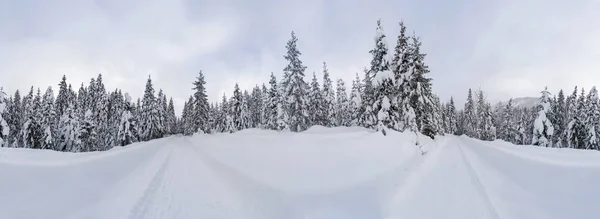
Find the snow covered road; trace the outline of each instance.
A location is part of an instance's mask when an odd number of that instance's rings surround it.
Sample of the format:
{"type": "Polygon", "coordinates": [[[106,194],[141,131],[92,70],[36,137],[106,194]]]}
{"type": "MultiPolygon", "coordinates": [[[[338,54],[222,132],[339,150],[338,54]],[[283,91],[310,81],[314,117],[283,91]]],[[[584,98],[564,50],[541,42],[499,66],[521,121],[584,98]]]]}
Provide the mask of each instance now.
{"type": "Polygon", "coordinates": [[[172,137],[101,152],[76,154],[20,149],[0,148],[0,218],[201,218],[298,219],[342,218],[346,219],[439,218],[476,218],[480,219],[519,218],[600,218],[600,212],[593,209],[600,204],[600,154],[596,151],[583,151],[522,146],[518,147],[502,142],[484,142],[463,137],[450,136],[440,137],[434,141],[420,137],[421,148],[414,145],[414,133],[391,133],[387,136],[357,128],[341,128],[327,129],[319,127],[297,134],[255,130],[247,130],[232,134],[203,135],[191,137],[172,137]]]}

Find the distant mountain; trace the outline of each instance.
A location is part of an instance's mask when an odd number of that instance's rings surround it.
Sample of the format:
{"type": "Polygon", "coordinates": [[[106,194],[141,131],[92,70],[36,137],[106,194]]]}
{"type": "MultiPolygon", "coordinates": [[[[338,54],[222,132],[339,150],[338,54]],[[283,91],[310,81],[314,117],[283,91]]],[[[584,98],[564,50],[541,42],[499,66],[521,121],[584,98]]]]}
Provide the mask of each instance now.
{"type": "MultiPolygon", "coordinates": [[[[535,107],[539,102],[539,98],[533,97],[520,97],[516,98],[513,98],[512,104],[513,102],[513,107],[524,107],[528,108],[535,107]]],[[[496,104],[498,105],[495,106],[504,106],[507,104],[508,100],[506,101],[502,101],[496,104]]]]}

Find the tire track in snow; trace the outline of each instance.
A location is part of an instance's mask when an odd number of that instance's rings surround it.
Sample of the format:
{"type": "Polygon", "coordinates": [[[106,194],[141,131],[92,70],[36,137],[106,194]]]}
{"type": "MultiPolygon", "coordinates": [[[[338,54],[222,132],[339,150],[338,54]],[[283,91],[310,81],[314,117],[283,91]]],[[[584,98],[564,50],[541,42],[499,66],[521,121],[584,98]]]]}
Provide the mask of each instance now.
{"type": "Polygon", "coordinates": [[[489,195],[487,191],[478,174],[465,154],[462,147],[463,147],[464,141],[460,139],[461,144],[457,143],[456,146],[459,150],[463,161],[472,180],[473,184],[484,200],[484,204],[485,204],[490,217],[494,219],[500,219],[498,212],[489,195]]]}
{"type": "Polygon", "coordinates": [[[244,203],[248,211],[253,214],[254,218],[266,219],[267,218],[279,219],[284,218],[291,219],[296,218],[292,213],[285,198],[282,195],[283,192],[271,187],[267,184],[253,179],[243,174],[237,170],[220,162],[193,144],[189,139],[185,139],[186,145],[188,147],[200,157],[200,162],[236,192],[244,203]]]}
{"type": "Polygon", "coordinates": [[[129,218],[136,219],[144,219],[150,217],[147,214],[150,208],[154,207],[155,203],[154,204],[156,194],[162,189],[164,189],[166,171],[168,168],[173,151],[172,147],[168,154],[165,158],[159,169],[151,180],[148,186],[144,192],[142,197],[137,202],[132,210],[129,218]]]}

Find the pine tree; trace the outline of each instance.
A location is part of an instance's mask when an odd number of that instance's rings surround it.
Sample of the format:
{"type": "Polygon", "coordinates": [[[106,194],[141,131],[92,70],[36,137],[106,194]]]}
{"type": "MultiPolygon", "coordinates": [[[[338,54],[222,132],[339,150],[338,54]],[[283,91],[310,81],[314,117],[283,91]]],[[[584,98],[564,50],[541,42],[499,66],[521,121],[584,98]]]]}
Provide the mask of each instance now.
{"type": "Polygon", "coordinates": [[[267,95],[268,95],[268,99],[267,103],[266,114],[268,114],[266,123],[266,127],[267,129],[276,130],[281,130],[278,128],[280,128],[277,121],[279,117],[278,112],[278,108],[280,101],[279,94],[276,77],[275,77],[273,73],[272,72],[270,78],[269,82],[270,88],[267,95]]]}
{"type": "Polygon", "coordinates": [[[251,128],[251,122],[252,124],[251,118],[250,105],[250,96],[246,89],[244,91],[242,95],[241,110],[240,114],[241,116],[241,129],[239,130],[244,129],[251,128]]]}
{"type": "Polygon", "coordinates": [[[554,146],[561,148],[567,145],[565,135],[565,131],[567,127],[567,114],[565,98],[563,90],[561,89],[558,94],[558,99],[554,102],[552,110],[556,115],[553,122],[555,128],[553,138],[554,146]]]}
{"type": "Polygon", "coordinates": [[[62,151],[76,152],[80,152],[84,150],[81,143],[80,136],[80,125],[79,118],[76,112],[73,104],[69,104],[60,119],[58,127],[58,131],[59,141],[58,145],[57,150],[62,151]]]}
{"type": "Polygon", "coordinates": [[[156,98],[154,94],[154,90],[150,76],[147,81],[144,96],[142,102],[142,107],[140,115],[142,124],[141,125],[141,134],[140,138],[146,141],[156,139],[162,137],[161,128],[159,122],[159,116],[156,102],[156,98]]]}
{"type": "Polygon", "coordinates": [[[269,96],[269,92],[265,84],[263,82],[261,91],[262,93],[262,97],[261,114],[261,128],[264,129],[270,129],[269,124],[270,118],[274,112],[270,111],[272,110],[269,105],[269,101],[270,97],[269,96]]]}
{"type": "Polygon", "coordinates": [[[398,129],[396,122],[399,116],[397,114],[398,111],[394,103],[397,98],[395,91],[394,77],[389,66],[390,64],[387,58],[388,56],[388,49],[386,40],[386,36],[383,31],[380,20],[377,21],[376,35],[374,39],[375,43],[375,47],[369,52],[372,55],[371,66],[368,74],[374,77],[373,83],[374,87],[373,92],[374,96],[373,109],[377,116],[377,124],[376,129],[382,131],[385,135],[385,129],[398,129]]]}
{"type": "MultiPolygon", "coordinates": [[[[89,108],[90,104],[90,99],[88,95],[87,89],[84,85],[83,83],[82,83],[77,95],[76,102],[76,104],[72,106],[75,107],[71,110],[77,111],[75,113],[81,121],[82,119],[83,121],[85,110],[86,112],[89,108]]],[[[67,100],[64,101],[67,102],[67,100]]]]}
{"type": "Polygon", "coordinates": [[[446,117],[447,133],[450,134],[458,134],[457,130],[458,128],[458,117],[454,101],[452,97],[451,97],[449,102],[446,106],[446,117]]]}
{"type": "Polygon", "coordinates": [[[206,82],[202,71],[200,71],[198,76],[193,84],[194,86],[193,91],[194,89],[194,107],[195,109],[194,114],[194,118],[195,130],[198,131],[207,132],[207,125],[209,105],[208,103],[205,86],[206,82]]]}
{"type": "Polygon", "coordinates": [[[334,124],[332,118],[335,118],[335,95],[332,81],[330,77],[326,62],[323,62],[323,84],[322,93],[323,101],[322,106],[324,111],[321,118],[319,118],[319,125],[322,125],[326,127],[332,127],[334,124]]]}
{"type": "Polygon", "coordinates": [[[336,102],[335,106],[336,110],[335,115],[336,115],[335,124],[337,126],[349,126],[350,124],[350,118],[349,105],[348,96],[346,90],[345,82],[341,79],[337,79],[336,90],[336,102]]]}
{"type": "Polygon", "coordinates": [[[520,137],[518,132],[517,121],[515,121],[515,113],[513,107],[513,101],[514,100],[510,99],[504,108],[499,117],[499,121],[500,125],[498,128],[498,138],[511,143],[518,144],[520,137]]]}
{"type": "Polygon", "coordinates": [[[96,127],[94,116],[91,110],[88,109],[85,113],[84,115],[84,119],[81,124],[80,126],[79,137],[82,145],[80,150],[84,152],[89,151],[96,151],[101,149],[99,145],[96,144],[97,140],[97,131],[96,133],[97,125],[96,127]]]}
{"type": "Polygon", "coordinates": [[[581,90],[581,94],[578,98],[577,94],[577,90],[574,91],[570,98],[571,99],[569,108],[572,109],[572,117],[567,128],[567,136],[570,148],[582,149],[586,149],[586,143],[588,139],[588,135],[587,130],[585,126],[586,114],[585,93],[583,87],[581,90]]]}
{"type": "Polygon", "coordinates": [[[491,106],[486,102],[485,97],[483,91],[480,90],[478,95],[477,108],[477,119],[478,123],[477,130],[477,134],[479,139],[487,141],[491,141],[496,139],[496,129],[493,124],[491,112],[491,106]]]}
{"type": "Polygon", "coordinates": [[[65,112],[67,107],[68,107],[68,99],[69,93],[67,89],[67,84],[66,79],[67,79],[65,75],[64,74],[61,81],[59,84],[59,88],[58,95],[56,99],[56,115],[57,117],[61,117],[65,112]]]}
{"type": "Polygon", "coordinates": [[[308,111],[309,117],[309,126],[318,125],[323,125],[324,123],[323,121],[326,115],[325,114],[326,112],[323,106],[324,101],[322,96],[322,92],[315,73],[313,71],[313,78],[311,84],[311,89],[309,93],[308,99],[309,103],[308,111]]]}
{"type": "Polygon", "coordinates": [[[8,147],[9,143],[8,139],[10,131],[10,127],[4,118],[7,112],[7,108],[6,93],[0,87],[0,147],[8,147]]]}
{"type": "Polygon", "coordinates": [[[360,121],[362,117],[361,113],[362,99],[362,84],[357,72],[356,77],[356,79],[352,81],[352,86],[351,90],[349,103],[350,119],[350,126],[358,126],[360,125],[360,121]]]}
{"type": "Polygon", "coordinates": [[[124,109],[122,112],[121,119],[119,123],[119,128],[117,134],[117,145],[124,146],[138,141],[137,130],[137,123],[132,115],[132,111],[131,98],[129,94],[125,93],[124,100],[124,109]]]}
{"type": "Polygon", "coordinates": [[[10,129],[9,136],[10,147],[20,147],[22,142],[21,135],[20,135],[23,123],[23,111],[19,89],[15,93],[10,105],[8,105],[8,118],[6,118],[10,129]]]}
{"type": "Polygon", "coordinates": [[[238,84],[236,83],[235,85],[230,107],[231,107],[232,119],[234,127],[233,132],[238,131],[244,129],[244,126],[242,116],[242,105],[243,97],[238,84]]]}
{"type": "Polygon", "coordinates": [[[52,88],[53,87],[49,87],[43,97],[41,108],[42,117],[40,125],[43,132],[41,148],[44,149],[56,149],[56,142],[55,138],[54,133],[56,133],[56,115],[54,105],[54,94],[52,88]]]}
{"type": "Polygon", "coordinates": [[[95,128],[96,138],[96,144],[97,150],[108,150],[110,147],[114,138],[111,137],[111,133],[109,132],[108,109],[108,98],[101,74],[100,73],[95,81],[95,86],[90,91],[92,94],[94,107],[93,105],[91,112],[93,116],[95,128]]]}
{"type": "Polygon", "coordinates": [[[551,113],[550,102],[550,94],[546,87],[545,90],[541,92],[542,94],[538,107],[538,111],[534,126],[532,144],[541,146],[546,147],[552,147],[552,141],[551,143],[552,136],[554,132],[554,127],[551,122],[547,117],[548,114],[551,113]]]}
{"type": "Polygon", "coordinates": [[[172,135],[177,133],[177,118],[175,114],[174,103],[172,97],[171,99],[170,97],[167,111],[168,125],[168,133],[172,135]]]}
{"type": "MultiPolygon", "coordinates": [[[[435,113],[439,111],[436,107],[431,88],[431,78],[425,77],[429,72],[428,66],[423,62],[426,55],[420,52],[421,43],[417,37],[413,36],[412,41],[409,45],[410,59],[408,66],[408,70],[405,76],[405,80],[409,85],[403,85],[403,90],[409,90],[403,92],[402,96],[408,96],[410,101],[411,108],[414,109],[415,119],[418,130],[425,135],[433,139],[435,134],[443,134],[438,130],[440,122],[436,120],[435,113]]],[[[400,101],[401,103],[405,101],[400,101]]]]}
{"type": "Polygon", "coordinates": [[[464,112],[464,120],[462,129],[464,134],[468,136],[473,138],[477,137],[476,126],[477,128],[477,122],[475,108],[475,104],[472,95],[472,91],[470,88],[468,92],[467,102],[465,103],[464,112]]]}
{"type": "Polygon", "coordinates": [[[592,149],[596,150],[600,149],[600,142],[599,136],[600,126],[600,112],[599,105],[598,92],[595,86],[590,90],[586,99],[586,118],[585,122],[587,129],[587,134],[586,149],[592,149]]]}
{"type": "Polygon", "coordinates": [[[364,80],[364,86],[362,96],[362,100],[361,113],[363,116],[361,119],[361,126],[368,128],[374,128],[377,124],[377,118],[374,111],[373,106],[375,101],[373,84],[372,83],[372,76],[369,70],[365,69],[364,72],[365,76],[363,80],[364,80]]]}
{"type": "Polygon", "coordinates": [[[249,112],[250,110],[252,124],[251,125],[252,128],[261,128],[263,127],[262,114],[262,106],[264,105],[263,100],[263,94],[260,87],[257,84],[253,89],[251,95],[249,106],[249,112]]]}
{"type": "Polygon", "coordinates": [[[307,90],[308,86],[304,80],[304,72],[306,68],[299,58],[301,53],[297,48],[297,39],[294,32],[291,33],[291,38],[286,44],[287,54],[283,57],[288,61],[288,65],[284,69],[284,77],[282,83],[282,89],[283,107],[284,111],[287,115],[287,122],[291,131],[297,132],[305,130],[308,128],[308,116],[307,107],[308,103],[307,98],[308,91],[307,90]]]}

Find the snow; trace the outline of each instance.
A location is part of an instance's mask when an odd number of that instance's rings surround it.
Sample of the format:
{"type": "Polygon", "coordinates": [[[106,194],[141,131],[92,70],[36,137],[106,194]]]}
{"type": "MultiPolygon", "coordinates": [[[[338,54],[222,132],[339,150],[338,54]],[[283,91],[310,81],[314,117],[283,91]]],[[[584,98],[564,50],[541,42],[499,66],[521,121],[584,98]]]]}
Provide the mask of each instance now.
{"type": "Polygon", "coordinates": [[[196,135],[192,137],[175,136],[113,149],[101,152],[67,153],[43,150],[0,148],[0,218],[255,218],[259,219],[302,218],[388,219],[405,218],[544,218],[600,218],[600,212],[594,209],[600,202],[600,190],[596,187],[600,178],[600,152],[527,146],[517,146],[501,141],[488,142],[453,136],[439,136],[434,140],[410,132],[400,133],[389,130],[387,136],[364,128],[350,127],[327,128],[320,126],[314,126],[301,133],[279,132],[251,129],[232,134],[196,135]],[[416,137],[422,147],[415,146],[416,137]]]}
{"type": "Polygon", "coordinates": [[[394,76],[391,70],[386,70],[384,71],[377,72],[377,73],[373,79],[374,80],[374,84],[375,86],[379,86],[382,85],[385,80],[395,81],[394,80],[394,76]]]}

